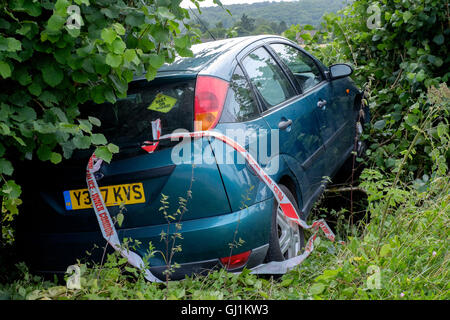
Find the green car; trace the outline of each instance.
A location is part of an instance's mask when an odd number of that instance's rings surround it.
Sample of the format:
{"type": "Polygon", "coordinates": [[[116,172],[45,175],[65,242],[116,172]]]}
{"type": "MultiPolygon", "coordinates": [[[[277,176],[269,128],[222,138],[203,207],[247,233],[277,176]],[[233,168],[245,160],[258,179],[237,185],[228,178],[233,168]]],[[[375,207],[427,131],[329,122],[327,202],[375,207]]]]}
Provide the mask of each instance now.
{"type": "MultiPolygon", "coordinates": [[[[240,155],[213,138],[181,141],[161,140],[155,151],[149,154],[142,147],[152,136],[151,120],[161,119],[162,135],[179,130],[189,131],[216,130],[233,138],[250,151],[256,148],[255,157],[258,163],[280,187],[306,219],[313,204],[325,187],[324,176],[333,176],[355,148],[355,139],[360,133],[361,93],[350,78],[353,69],[344,63],[327,67],[293,42],[278,36],[253,36],[209,42],[193,46],[194,57],[176,59],[174,63],[162,67],[153,81],[137,78],[131,83],[127,97],[114,104],[88,105],[82,107],[83,114],[98,117],[103,122],[99,131],[121,148],[110,164],[104,163],[95,175],[112,218],[122,211],[125,221],[116,227],[120,239],[129,238],[140,241],[134,251],[143,257],[147,255],[150,241],[157,251],[149,260],[150,271],[162,279],[169,253],[161,233],[172,235],[177,232],[176,221],[180,221],[182,238],[175,242],[182,249],[174,255],[172,261],[180,265],[172,275],[172,279],[180,279],[187,275],[198,274],[222,267],[235,271],[253,267],[268,261],[280,261],[297,255],[304,244],[303,231],[286,220],[269,189],[240,155]],[[162,200],[167,201],[167,215],[175,215],[168,230],[167,218],[162,212],[162,200]]],[[[24,258],[36,272],[62,273],[80,257],[100,262],[105,244],[86,187],[86,163],[93,150],[81,150],[57,166],[41,163],[25,163],[21,170],[24,202],[18,223],[17,240],[24,258]]]]}

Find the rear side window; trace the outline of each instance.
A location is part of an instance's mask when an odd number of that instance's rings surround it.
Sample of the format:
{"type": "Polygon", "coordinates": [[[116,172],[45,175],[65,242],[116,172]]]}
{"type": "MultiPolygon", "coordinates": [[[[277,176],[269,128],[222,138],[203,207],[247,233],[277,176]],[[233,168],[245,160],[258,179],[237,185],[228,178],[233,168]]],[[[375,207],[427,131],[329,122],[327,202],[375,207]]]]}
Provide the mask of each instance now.
{"type": "Polygon", "coordinates": [[[194,80],[190,81],[166,81],[156,80],[149,82],[143,80],[131,83],[129,88],[127,97],[123,99],[118,99],[115,104],[107,103],[96,105],[94,104],[82,106],[82,112],[100,119],[102,123],[100,131],[105,135],[108,140],[120,146],[127,145],[131,143],[140,143],[146,140],[152,140],[152,135],[151,120],[161,119],[162,134],[170,133],[177,129],[185,129],[189,131],[193,131],[193,116],[194,90],[195,84],[194,80]]]}
{"type": "Polygon", "coordinates": [[[301,91],[304,92],[314,87],[323,80],[322,74],[314,61],[308,56],[299,50],[291,46],[284,44],[271,44],[272,49],[274,50],[283,62],[290,70],[293,73],[301,91]]]}
{"type": "Polygon", "coordinates": [[[268,106],[272,107],[281,103],[287,100],[295,95],[294,89],[290,84],[287,78],[280,67],[277,63],[264,48],[259,48],[248,55],[243,61],[243,65],[251,81],[255,86],[268,106]]]}
{"type": "Polygon", "coordinates": [[[230,83],[230,87],[227,94],[226,103],[222,115],[221,122],[241,122],[251,120],[259,116],[259,112],[257,106],[253,98],[250,86],[240,66],[238,66],[232,76],[230,83]]]}

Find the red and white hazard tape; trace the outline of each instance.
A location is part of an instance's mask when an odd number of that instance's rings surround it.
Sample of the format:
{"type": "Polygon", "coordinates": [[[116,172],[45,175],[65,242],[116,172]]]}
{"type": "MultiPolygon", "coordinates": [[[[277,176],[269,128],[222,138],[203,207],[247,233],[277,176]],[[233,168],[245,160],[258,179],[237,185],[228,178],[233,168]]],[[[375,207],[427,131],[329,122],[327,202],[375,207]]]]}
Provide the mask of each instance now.
{"type": "MultiPolygon", "coordinates": [[[[94,153],[89,160],[86,173],[86,179],[89,192],[95,213],[103,236],[112,247],[128,260],[131,265],[142,270],[144,267],[144,263],[141,257],[137,254],[129,250],[122,247],[116,229],[106,206],[94,175],[100,168],[103,160],[97,158],[94,153]]],[[[144,273],[146,279],[153,282],[162,282],[157,278],[147,269],[144,269],[144,273]]]]}
{"type": "MultiPolygon", "coordinates": [[[[182,138],[187,138],[196,139],[204,137],[212,137],[217,139],[230,146],[242,155],[251,167],[272,192],[278,203],[282,211],[288,219],[294,222],[304,229],[310,229],[315,232],[308,240],[303,254],[287,260],[278,262],[272,262],[258,266],[252,269],[252,273],[256,274],[271,273],[284,273],[291,269],[300,263],[313,251],[314,247],[313,243],[317,236],[319,229],[321,229],[329,240],[334,241],[335,235],[323,219],[315,221],[310,225],[300,218],[293,205],[287,197],[274,181],[264,171],[246,149],[233,140],[219,132],[215,131],[206,131],[179,133],[174,133],[161,136],[161,126],[160,119],[152,122],[152,130],[154,141],[149,143],[147,140],[142,148],[146,151],[150,153],[155,151],[160,140],[169,139],[175,140],[182,138]]],[[[113,248],[121,253],[134,266],[138,268],[143,269],[144,264],[140,256],[133,252],[122,248],[114,226],[96,181],[94,177],[94,173],[99,170],[102,160],[97,158],[94,153],[90,159],[88,165],[86,178],[90,195],[100,228],[104,237],[113,248]]],[[[150,281],[160,281],[146,268],[145,273],[146,279],[150,281]]]]}

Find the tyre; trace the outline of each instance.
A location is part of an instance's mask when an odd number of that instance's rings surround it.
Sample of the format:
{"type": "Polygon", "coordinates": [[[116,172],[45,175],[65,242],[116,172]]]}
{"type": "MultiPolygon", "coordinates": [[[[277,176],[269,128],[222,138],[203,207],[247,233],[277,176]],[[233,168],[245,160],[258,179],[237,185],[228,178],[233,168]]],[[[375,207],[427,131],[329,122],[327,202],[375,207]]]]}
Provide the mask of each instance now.
{"type": "MultiPolygon", "coordinates": [[[[266,262],[275,261],[283,261],[298,255],[300,251],[304,248],[305,242],[303,229],[295,223],[290,221],[287,219],[276,201],[275,200],[272,215],[272,220],[270,234],[269,247],[266,258],[266,262]]],[[[288,188],[283,185],[279,185],[280,188],[285,194],[294,206],[297,212],[301,212],[300,211],[293,195],[288,188]]],[[[305,219],[302,215],[300,218],[305,219]]]]}

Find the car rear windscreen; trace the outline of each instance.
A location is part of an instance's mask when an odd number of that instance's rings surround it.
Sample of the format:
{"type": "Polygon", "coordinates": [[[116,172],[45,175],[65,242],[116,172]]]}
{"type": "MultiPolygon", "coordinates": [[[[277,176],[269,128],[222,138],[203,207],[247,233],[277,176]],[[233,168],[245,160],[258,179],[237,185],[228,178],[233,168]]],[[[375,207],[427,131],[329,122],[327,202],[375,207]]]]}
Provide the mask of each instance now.
{"type": "Polygon", "coordinates": [[[151,120],[161,119],[162,135],[170,133],[177,129],[185,129],[189,131],[193,131],[193,116],[194,94],[195,80],[156,79],[156,80],[149,82],[145,80],[141,80],[130,83],[127,97],[123,99],[119,99],[113,104],[109,103],[99,104],[91,103],[83,106],[81,110],[84,117],[93,116],[101,120],[101,126],[96,132],[104,134],[108,141],[116,144],[120,146],[124,146],[135,143],[140,143],[144,141],[153,139],[152,134],[151,120]]]}

